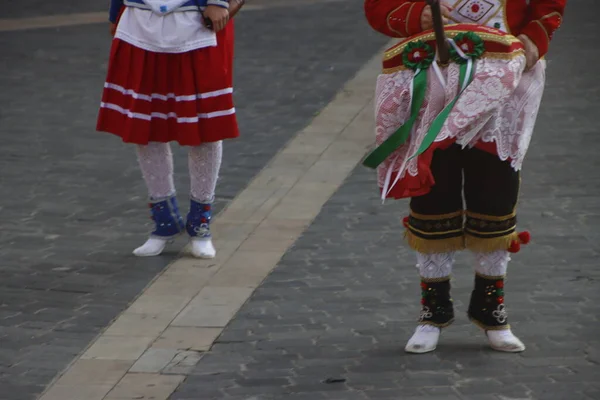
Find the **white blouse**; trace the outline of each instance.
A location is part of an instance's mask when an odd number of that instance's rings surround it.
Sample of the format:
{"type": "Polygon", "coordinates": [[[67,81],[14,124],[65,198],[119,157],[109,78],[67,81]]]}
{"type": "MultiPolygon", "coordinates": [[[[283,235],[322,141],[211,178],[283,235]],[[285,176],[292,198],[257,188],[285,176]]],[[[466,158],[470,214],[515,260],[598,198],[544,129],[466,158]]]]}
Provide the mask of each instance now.
{"type": "Polygon", "coordinates": [[[162,16],[150,10],[127,6],[119,21],[115,37],[142,49],[149,51],[163,53],[182,53],[205,47],[212,47],[217,45],[216,33],[205,27],[200,13],[196,11],[189,11],[173,12],[162,16]]]}

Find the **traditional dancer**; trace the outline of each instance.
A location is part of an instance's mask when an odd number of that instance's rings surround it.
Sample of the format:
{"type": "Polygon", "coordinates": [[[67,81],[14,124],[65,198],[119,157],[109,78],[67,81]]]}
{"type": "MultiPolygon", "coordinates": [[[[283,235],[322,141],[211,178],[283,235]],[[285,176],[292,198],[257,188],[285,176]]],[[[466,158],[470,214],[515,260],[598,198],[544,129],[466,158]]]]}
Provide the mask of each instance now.
{"type": "Polygon", "coordinates": [[[411,198],[409,216],[404,220],[408,244],[417,252],[417,266],[421,279],[422,308],[418,327],[406,346],[406,352],[423,353],[436,349],[441,329],[453,323],[454,313],[450,290],[450,277],[456,252],[466,248],[475,254],[475,283],[468,310],[469,319],[484,330],[492,349],[507,352],[522,352],[526,347],[511,331],[506,317],[504,282],[510,257],[529,241],[529,233],[516,231],[516,207],[519,193],[521,165],[529,144],[543,93],[546,63],[541,59],[547,52],[552,35],[561,23],[566,0],[450,0],[439,6],[435,1],[365,0],[366,17],[373,28],[391,37],[409,38],[385,52],[383,73],[378,77],[376,104],[377,149],[365,160],[365,165],[377,169],[382,198],[411,198]],[[456,24],[444,28],[452,63],[446,66],[435,61],[435,47],[441,55],[443,51],[432,32],[423,32],[433,27],[432,8],[428,3],[438,6],[440,31],[442,22],[456,24]]]}
{"type": "MultiPolygon", "coordinates": [[[[155,228],[146,242],[133,253],[138,256],[158,256],[174,237],[186,231],[190,237],[192,255],[202,258],[212,258],[216,254],[210,234],[211,209],[222,158],[222,140],[239,136],[232,95],[232,72],[234,29],[229,13],[230,0],[112,0],[110,11],[111,32],[114,36],[111,49],[109,67],[96,129],[120,136],[124,142],[136,144],[139,164],[150,196],[150,209],[155,228]],[[185,222],[180,214],[173,179],[173,162],[170,144],[172,140],[189,147],[188,162],[191,181],[191,200],[190,209],[185,222]]],[[[231,0],[237,4],[241,0],[231,0]]]]}

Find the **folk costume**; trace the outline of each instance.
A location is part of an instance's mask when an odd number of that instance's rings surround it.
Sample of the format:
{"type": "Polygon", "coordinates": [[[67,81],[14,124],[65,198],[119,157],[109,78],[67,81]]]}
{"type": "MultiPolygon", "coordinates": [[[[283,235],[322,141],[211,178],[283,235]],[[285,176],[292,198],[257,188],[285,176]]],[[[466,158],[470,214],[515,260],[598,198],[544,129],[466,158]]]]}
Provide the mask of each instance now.
{"type": "Polygon", "coordinates": [[[108,70],[96,130],[110,133],[120,137],[124,142],[136,145],[139,164],[149,192],[151,216],[156,226],[146,243],[133,251],[136,256],[152,256],[160,254],[174,237],[185,232],[191,237],[193,256],[211,259],[215,254],[210,232],[211,209],[222,158],[222,140],[239,136],[232,94],[232,73],[234,29],[232,20],[219,33],[209,29],[203,19],[202,12],[207,6],[229,7],[229,0],[111,0],[110,19],[111,23],[118,23],[112,45],[108,70]],[[185,221],[180,213],[173,181],[173,162],[170,144],[172,140],[189,148],[188,161],[191,184],[190,208],[185,221]]]}
{"type": "Polygon", "coordinates": [[[365,0],[366,17],[373,28],[386,35],[405,39],[385,53],[382,74],[378,77],[376,93],[376,147],[363,164],[377,169],[382,198],[410,198],[410,215],[404,220],[408,245],[417,252],[417,265],[421,279],[421,312],[417,330],[406,346],[407,352],[420,353],[435,350],[441,329],[453,323],[454,313],[450,290],[450,277],[456,252],[467,248],[475,254],[475,282],[468,311],[469,319],[485,331],[492,349],[514,353],[526,347],[510,330],[505,306],[504,282],[510,257],[529,241],[529,233],[516,231],[516,207],[519,194],[520,170],[529,145],[544,88],[545,61],[541,60],[526,72],[524,45],[516,36],[525,34],[537,47],[541,58],[546,54],[553,34],[561,23],[566,0],[452,0],[444,2],[451,8],[449,23],[445,28],[452,60],[447,66],[436,63],[436,43],[433,31],[421,32],[421,17],[426,5],[426,1],[388,0],[365,0]]]}

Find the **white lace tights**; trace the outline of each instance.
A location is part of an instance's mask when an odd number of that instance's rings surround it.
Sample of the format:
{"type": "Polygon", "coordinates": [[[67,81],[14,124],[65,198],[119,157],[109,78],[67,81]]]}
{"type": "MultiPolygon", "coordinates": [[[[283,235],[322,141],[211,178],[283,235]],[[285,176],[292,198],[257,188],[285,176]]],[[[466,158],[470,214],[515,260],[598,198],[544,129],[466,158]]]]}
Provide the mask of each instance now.
{"type": "MultiPolygon", "coordinates": [[[[420,276],[424,278],[443,278],[451,275],[454,261],[455,252],[427,254],[417,252],[417,266],[420,276]]],[[[502,276],[506,275],[508,264],[511,259],[508,251],[502,250],[484,253],[475,253],[476,262],[475,269],[479,274],[490,276],[502,276]]]]}
{"type": "Polygon", "coordinates": [[[488,276],[502,276],[506,275],[509,261],[511,260],[509,251],[500,250],[498,251],[483,253],[475,253],[476,261],[475,269],[480,274],[488,276]]]}
{"type": "Polygon", "coordinates": [[[430,279],[433,278],[441,278],[451,276],[452,268],[454,262],[455,252],[440,253],[426,254],[417,252],[417,267],[421,277],[430,279]]]}
{"type": "MultiPolygon", "coordinates": [[[[166,143],[151,142],[147,145],[137,145],[138,161],[151,199],[161,199],[173,195],[175,191],[173,176],[173,158],[170,145],[166,143]]],[[[201,202],[212,202],[214,195],[222,158],[222,141],[207,143],[198,146],[190,147],[188,155],[188,165],[191,183],[191,196],[201,202]]]]}

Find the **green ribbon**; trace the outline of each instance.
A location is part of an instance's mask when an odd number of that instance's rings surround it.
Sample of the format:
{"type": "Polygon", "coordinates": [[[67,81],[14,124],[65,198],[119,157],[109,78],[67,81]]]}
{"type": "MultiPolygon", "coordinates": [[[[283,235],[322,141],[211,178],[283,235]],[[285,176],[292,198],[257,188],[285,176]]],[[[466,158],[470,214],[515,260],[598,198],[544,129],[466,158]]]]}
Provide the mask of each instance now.
{"type": "Polygon", "coordinates": [[[427,85],[427,70],[420,70],[415,76],[413,82],[413,96],[411,108],[411,114],[409,118],[404,124],[379,146],[369,154],[363,162],[363,165],[369,168],[375,169],[382,163],[395,151],[407,141],[424,101],[427,85]]]}
{"type": "Polygon", "coordinates": [[[475,65],[472,66],[470,76],[467,77],[468,64],[461,64],[459,68],[460,73],[459,77],[460,85],[464,88],[440,113],[433,122],[425,136],[418,150],[406,160],[409,161],[425,152],[436,139],[454,106],[462,94],[473,80],[475,71],[475,65]],[[469,79],[465,86],[465,79],[469,79]]]}

